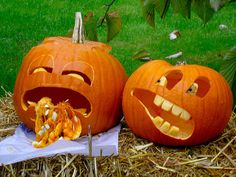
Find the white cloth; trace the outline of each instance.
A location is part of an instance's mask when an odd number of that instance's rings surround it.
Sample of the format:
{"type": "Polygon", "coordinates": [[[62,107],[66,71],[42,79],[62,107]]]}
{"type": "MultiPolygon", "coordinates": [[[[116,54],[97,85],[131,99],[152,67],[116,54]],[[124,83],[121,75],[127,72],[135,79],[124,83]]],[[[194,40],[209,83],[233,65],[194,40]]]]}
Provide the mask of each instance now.
{"type": "MultiPolygon", "coordinates": [[[[88,141],[88,137],[86,136],[81,137],[74,141],[71,141],[60,139],[54,143],[44,148],[40,148],[38,149],[33,147],[31,142],[35,140],[35,133],[27,128],[24,124],[20,124],[16,129],[15,134],[11,136],[6,138],[0,142],[0,166],[4,164],[5,165],[27,160],[35,158],[40,157],[52,156],[58,154],[76,154],[85,155],[85,156],[89,155],[88,141]]],[[[100,156],[102,151],[102,156],[118,155],[118,137],[120,130],[121,125],[117,125],[117,126],[113,128],[108,131],[97,135],[92,137],[92,156],[100,156]]]]}

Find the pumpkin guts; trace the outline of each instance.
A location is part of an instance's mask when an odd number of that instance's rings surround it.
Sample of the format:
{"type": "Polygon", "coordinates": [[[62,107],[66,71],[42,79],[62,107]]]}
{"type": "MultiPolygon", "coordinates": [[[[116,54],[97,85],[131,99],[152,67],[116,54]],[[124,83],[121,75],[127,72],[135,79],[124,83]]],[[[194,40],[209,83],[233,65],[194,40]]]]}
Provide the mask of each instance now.
{"type": "Polygon", "coordinates": [[[79,137],[82,129],[80,119],[76,116],[75,111],[66,101],[58,103],[59,104],[55,105],[51,102],[51,99],[47,97],[43,97],[37,102],[39,103],[29,102],[30,105],[35,107],[36,116],[35,123],[36,140],[32,143],[33,146],[37,148],[42,148],[47,146],[47,145],[51,144],[57,140],[61,137],[62,137],[67,140],[73,140],[79,137]]]}

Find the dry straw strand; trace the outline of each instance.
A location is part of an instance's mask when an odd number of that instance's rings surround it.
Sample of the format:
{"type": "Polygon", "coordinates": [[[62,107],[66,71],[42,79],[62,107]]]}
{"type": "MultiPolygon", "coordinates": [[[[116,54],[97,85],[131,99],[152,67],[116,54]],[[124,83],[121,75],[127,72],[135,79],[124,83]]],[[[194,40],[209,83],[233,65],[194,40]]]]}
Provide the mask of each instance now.
{"type": "MultiPolygon", "coordinates": [[[[59,155],[52,157],[38,158],[10,165],[4,165],[0,166],[0,177],[17,176],[58,176],[62,177],[71,176],[89,176],[90,173],[93,176],[149,176],[163,176],[161,177],[176,176],[196,177],[201,176],[225,176],[232,177],[236,176],[236,143],[234,143],[236,138],[236,115],[233,111],[228,125],[222,134],[215,140],[202,145],[190,147],[182,147],[178,148],[174,147],[167,147],[152,143],[148,141],[135,136],[127,126],[124,120],[121,122],[122,128],[119,137],[119,155],[117,156],[112,155],[108,157],[101,157],[92,158],[91,156],[71,155],[59,155]]],[[[12,93],[6,92],[5,97],[0,98],[0,140],[12,135],[20,122],[14,109],[12,98],[12,93]]],[[[92,144],[91,142],[90,148],[92,148],[92,144]]]]}

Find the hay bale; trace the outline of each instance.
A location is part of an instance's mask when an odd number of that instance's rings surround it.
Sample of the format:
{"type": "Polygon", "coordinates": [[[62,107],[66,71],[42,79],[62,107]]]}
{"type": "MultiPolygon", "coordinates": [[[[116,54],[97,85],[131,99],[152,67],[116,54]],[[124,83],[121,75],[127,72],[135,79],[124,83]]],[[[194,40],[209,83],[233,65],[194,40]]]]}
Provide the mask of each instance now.
{"type": "MultiPolygon", "coordinates": [[[[236,176],[236,115],[233,111],[229,124],[220,137],[214,141],[202,145],[189,147],[180,147],[176,148],[172,147],[167,147],[149,142],[134,135],[127,126],[124,120],[122,122],[122,129],[119,138],[119,156],[101,157],[94,158],[76,155],[59,155],[52,157],[43,158],[38,158],[10,165],[0,166],[0,176],[4,177],[7,176],[45,176],[43,177],[58,176],[64,177],[71,176],[154,176],[183,176],[187,177],[204,176],[236,176]]],[[[6,93],[6,96],[0,99],[0,140],[13,134],[18,124],[20,123],[18,119],[12,103],[12,93],[6,93]]]]}

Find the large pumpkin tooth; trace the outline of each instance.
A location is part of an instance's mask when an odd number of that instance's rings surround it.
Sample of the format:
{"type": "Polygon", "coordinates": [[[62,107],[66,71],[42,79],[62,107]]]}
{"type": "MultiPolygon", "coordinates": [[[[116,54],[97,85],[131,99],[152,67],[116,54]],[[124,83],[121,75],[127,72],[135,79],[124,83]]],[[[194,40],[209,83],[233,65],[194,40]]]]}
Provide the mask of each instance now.
{"type": "Polygon", "coordinates": [[[171,126],[169,122],[165,121],[160,128],[161,131],[165,133],[167,133],[170,128],[170,126],[171,126]]]}
{"type": "Polygon", "coordinates": [[[176,137],[179,133],[180,130],[179,127],[173,126],[171,126],[170,130],[168,132],[169,134],[176,137]]]}
{"type": "Polygon", "coordinates": [[[154,104],[158,106],[161,106],[162,102],[163,104],[164,98],[158,95],[156,95],[156,97],[154,99],[154,104]]]}
{"type": "Polygon", "coordinates": [[[164,101],[161,107],[163,108],[161,109],[164,109],[166,111],[170,111],[170,110],[173,105],[173,103],[169,102],[171,101],[165,100],[164,101]]]}
{"type": "Polygon", "coordinates": [[[183,109],[176,105],[173,105],[172,110],[173,111],[171,111],[173,115],[178,116],[180,115],[183,110],[183,109]]]}
{"type": "Polygon", "coordinates": [[[153,121],[153,122],[157,128],[160,128],[164,120],[159,116],[157,116],[151,120],[153,121]]]}
{"type": "Polygon", "coordinates": [[[187,111],[183,110],[180,116],[180,118],[181,118],[187,121],[188,120],[192,117],[191,116],[187,111]]]}

